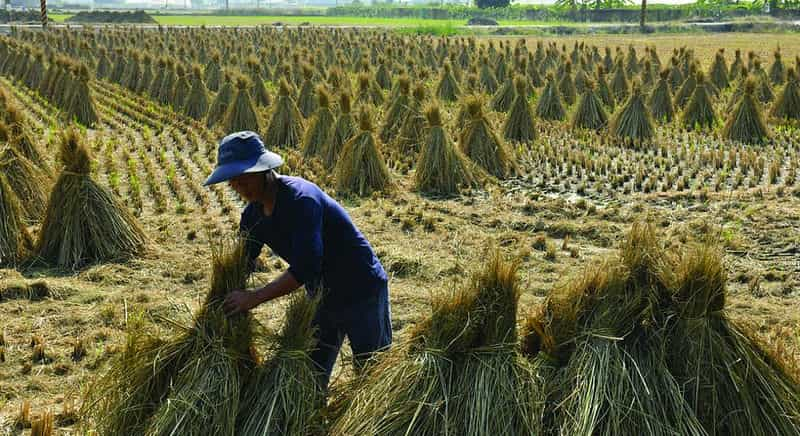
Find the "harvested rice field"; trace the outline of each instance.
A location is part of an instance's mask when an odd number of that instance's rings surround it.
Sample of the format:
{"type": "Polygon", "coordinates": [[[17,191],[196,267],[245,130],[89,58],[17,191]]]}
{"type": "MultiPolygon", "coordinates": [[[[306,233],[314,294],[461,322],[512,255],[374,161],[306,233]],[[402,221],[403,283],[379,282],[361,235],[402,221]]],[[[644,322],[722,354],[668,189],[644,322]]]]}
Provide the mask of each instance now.
{"type": "Polygon", "coordinates": [[[799,35],[732,34],[521,39],[407,36],[385,30],[103,28],[17,31],[0,42],[0,435],[44,434],[541,435],[794,435],[800,433],[800,44],[799,35]],[[279,172],[310,179],[341,203],[373,246],[389,276],[395,345],[359,373],[344,346],[326,399],[315,389],[308,354],[315,344],[309,327],[317,302],[297,295],[262,305],[245,317],[227,319],[219,303],[234,288],[262,286],[289,266],[266,249],[249,279],[235,236],[244,202],[227,185],[201,186],[216,164],[219,139],[237,130],[252,130],[286,160],[279,172]]]}

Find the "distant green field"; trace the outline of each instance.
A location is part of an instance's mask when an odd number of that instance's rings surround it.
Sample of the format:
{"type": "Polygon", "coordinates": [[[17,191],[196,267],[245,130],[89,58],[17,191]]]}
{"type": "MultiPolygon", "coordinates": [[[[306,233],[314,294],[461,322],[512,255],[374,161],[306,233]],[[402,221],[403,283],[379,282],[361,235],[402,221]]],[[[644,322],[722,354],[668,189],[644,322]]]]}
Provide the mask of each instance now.
{"type": "MultiPolygon", "coordinates": [[[[349,25],[364,26],[403,27],[426,27],[430,26],[443,27],[453,27],[465,25],[467,20],[426,19],[410,18],[378,18],[327,16],[238,16],[188,15],[173,15],[169,16],[153,15],[154,19],[160,24],[167,25],[186,25],[195,26],[206,25],[235,26],[271,24],[278,22],[295,25],[306,22],[313,25],[336,25],[345,26],[349,25]]],[[[553,25],[566,24],[575,25],[575,23],[564,23],[533,21],[505,21],[501,20],[499,25],[553,25]]],[[[55,14],[49,16],[57,22],[62,22],[72,15],[64,14],[55,14]]]]}

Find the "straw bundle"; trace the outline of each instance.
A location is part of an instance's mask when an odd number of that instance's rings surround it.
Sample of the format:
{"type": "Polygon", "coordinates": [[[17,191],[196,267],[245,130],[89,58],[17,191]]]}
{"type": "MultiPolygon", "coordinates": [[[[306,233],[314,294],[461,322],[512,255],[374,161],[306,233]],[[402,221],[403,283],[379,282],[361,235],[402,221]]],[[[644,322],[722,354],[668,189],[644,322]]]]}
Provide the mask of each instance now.
{"type": "Polygon", "coordinates": [[[524,76],[517,76],[514,83],[517,90],[512,106],[503,128],[503,134],[505,139],[519,142],[528,142],[533,140],[536,136],[534,120],[531,108],[527,98],[527,89],[528,85],[524,76]]]}
{"type": "Polygon", "coordinates": [[[489,66],[489,60],[487,56],[482,56],[480,63],[479,78],[479,84],[483,91],[489,94],[493,94],[498,90],[498,85],[497,80],[495,74],[489,66]]]}
{"type": "Polygon", "coordinates": [[[771,81],[766,72],[761,66],[760,62],[757,58],[754,62],[753,75],[755,76],[757,85],[757,95],[759,100],[763,103],[769,103],[773,101],[775,97],[771,85],[771,81]]]}
{"type": "Polygon", "coordinates": [[[256,367],[246,384],[242,393],[238,415],[237,434],[256,435],[303,435],[318,434],[314,429],[319,426],[319,408],[323,402],[317,381],[318,377],[315,365],[309,356],[316,345],[315,332],[312,324],[318,305],[318,300],[309,298],[303,294],[298,293],[293,296],[288,306],[282,330],[273,338],[269,338],[273,349],[264,363],[256,367]]]}
{"type": "Polygon", "coordinates": [[[285,79],[281,79],[279,87],[278,97],[273,108],[271,119],[264,138],[265,145],[269,148],[297,147],[302,139],[303,129],[303,117],[290,94],[290,88],[288,83],[285,79]]]}
{"type": "Polygon", "coordinates": [[[253,84],[253,98],[256,105],[260,107],[268,107],[272,104],[270,96],[264,84],[264,82],[260,72],[260,64],[257,58],[252,56],[247,59],[248,74],[253,84]]]}
{"type": "MultiPolygon", "coordinates": [[[[493,111],[505,113],[509,110],[517,95],[513,78],[509,76],[503,83],[491,99],[490,105],[493,111]]],[[[523,88],[523,97],[527,91],[523,88]]]]}
{"type": "Polygon", "coordinates": [[[640,434],[666,435],[676,434],[701,436],[705,433],[689,407],[682,399],[681,386],[669,371],[666,359],[667,337],[663,334],[669,316],[656,310],[669,295],[667,258],[652,226],[635,223],[616,257],[586,271],[583,275],[551,292],[536,320],[527,324],[534,327],[527,331],[526,344],[534,343],[540,354],[555,362],[557,369],[553,377],[552,417],[556,433],[590,435],[640,434]]]}
{"type": "Polygon", "coordinates": [[[310,65],[304,64],[301,69],[302,71],[303,80],[297,102],[297,106],[304,118],[310,117],[314,112],[316,110],[317,104],[315,97],[313,81],[313,71],[310,65]]]}
{"type": "Polygon", "coordinates": [[[208,89],[214,92],[218,92],[220,88],[223,76],[221,65],[221,55],[219,51],[215,51],[210,55],[210,60],[206,65],[204,75],[208,89]]]}
{"type": "Polygon", "coordinates": [[[398,88],[396,97],[392,99],[386,114],[379,134],[380,140],[384,143],[388,143],[394,137],[395,137],[407,115],[411,102],[409,97],[410,87],[410,82],[408,76],[403,75],[398,80],[397,84],[398,88]]]}
{"type": "Polygon", "coordinates": [[[745,85],[744,93],[736,107],[730,114],[722,132],[723,137],[733,141],[737,141],[748,144],[761,143],[768,138],[769,134],[766,124],[764,121],[759,104],[754,97],[755,83],[753,79],[748,79],[745,85]]]}
{"type": "Polygon", "coordinates": [[[152,416],[146,431],[147,435],[236,435],[236,419],[240,403],[240,391],[242,384],[242,373],[252,366],[251,343],[251,316],[247,314],[230,318],[223,311],[222,304],[227,294],[231,291],[245,288],[248,274],[247,261],[242,242],[224,244],[214,247],[212,262],[212,282],[204,304],[195,316],[194,325],[171,346],[188,351],[177,372],[173,374],[169,393],[152,416]]]}
{"type": "Polygon", "coordinates": [[[579,129],[600,130],[608,124],[608,117],[599,98],[597,96],[594,89],[594,84],[587,80],[584,92],[574,114],[572,122],[573,128],[579,129]]]}
{"type": "Polygon", "coordinates": [[[786,69],[783,63],[781,54],[779,50],[774,51],[774,61],[770,69],[769,73],[769,77],[772,83],[776,85],[781,85],[785,82],[786,78],[786,69]]]}
{"type": "Polygon", "coordinates": [[[48,167],[47,163],[35,142],[27,120],[18,106],[13,104],[5,105],[5,118],[8,124],[3,124],[0,128],[0,142],[8,142],[14,148],[24,157],[45,171],[48,167]]]}
{"type": "Polygon", "coordinates": [[[375,138],[372,120],[369,109],[362,107],[359,117],[359,126],[360,132],[347,143],[342,150],[334,170],[337,190],[361,196],[367,195],[377,191],[384,191],[390,189],[392,184],[389,172],[375,138]]]}
{"type": "Polygon", "coordinates": [[[318,109],[310,121],[302,143],[302,152],[305,157],[323,156],[324,149],[330,142],[335,120],[333,114],[330,109],[330,96],[323,86],[318,86],[317,91],[318,109]]]}
{"type": "Polygon", "coordinates": [[[415,187],[422,192],[443,195],[457,195],[461,187],[469,187],[477,185],[477,179],[472,165],[460,151],[455,146],[443,126],[440,109],[435,104],[428,107],[424,113],[429,126],[428,132],[417,162],[415,177],[415,187]]]}
{"type": "Polygon", "coordinates": [[[225,70],[220,90],[215,97],[208,112],[206,126],[210,128],[218,124],[225,116],[229,107],[233,101],[234,93],[234,88],[229,73],[225,70]]]}
{"type": "Polygon", "coordinates": [[[248,90],[252,84],[246,76],[241,75],[236,78],[235,84],[236,88],[236,93],[233,102],[228,109],[225,118],[222,122],[222,127],[224,131],[231,132],[236,132],[246,130],[258,132],[260,127],[258,117],[248,90]]]}
{"type": "Polygon", "coordinates": [[[559,91],[562,97],[563,102],[568,106],[574,105],[577,99],[577,94],[571,71],[572,67],[572,63],[568,61],[564,66],[564,72],[558,85],[559,91]]]}
{"type": "Polygon", "coordinates": [[[515,168],[510,154],[505,145],[493,130],[483,111],[484,102],[480,96],[471,96],[465,102],[466,110],[469,117],[461,134],[459,142],[462,151],[471,160],[490,174],[499,178],[503,178],[509,175],[515,168]]]}
{"type": "Polygon", "coordinates": [[[514,352],[516,309],[519,291],[515,277],[516,267],[500,260],[496,254],[483,271],[476,274],[467,286],[433,296],[431,314],[414,328],[408,341],[385,354],[356,384],[355,394],[345,400],[344,412],[333,424],[331,434],[432,435],[536,434],[539,430],[536,409],[541,403],[535,375],[531,367],[514,352]]]}
{"type": "Polygon", "coordinates": [[[719,50],[715,56],[714,62],[712,65],[710,75],[712,83],[719,89],[726,89],[729,85],[729,74],[727,65],[726,65],[722,50],[719,50]]]}
{"type": "Polygon", "coordinates": [[[660,78],[655,88],[651,94],[648,102],[648,106],[654,119],[660,122],[671,122],[674,118],[674,112],[671,92],[668,80],[668,70],[663,70],[660,75],[660,78]]]}
{"type": "Polygon", "coordinates": [[[170,90],[170,100],[169,104],[177,111],[185,107],[191,88],[188,77],[188,73],[183,64],[179,63],[176,67],[176,81],[172,90],[170,90]]]}
{"type": "Polygon", "coordinates": [[[800,385],[786,371],[785,357],[768,351],[755,337],[753,330],[747,326],[729,320],[724,313],[726,294],[726,276],[719,250],[715,247],[699,246],[684,252],[674,269],[677,279],[673,291],[673,306],[679,317],[670,335],[679,339],[670,342],[671,369],[684,388],[684,397],[709,434],[791,435],[800,432],[800,385]]]}
{"type": "Polygon", "coordinates": [[[691,98],[682,116],[682,123],[685,128],[689,130],[697,128],[710,127],[714,124],[716,117],[711,99],[707,90],[705,78],[702,72],[697,72],[697,85],[691,98]]]}
{"type": "Polygon", "coordinates": [[[607,81],[605,71],[601,65],[597,69],[596,77],[597,81],[596,88],[597,94],[605,106],[612,110],[615,106],[615,102],[607,81]]]}
{"type": "Polygon", "coordinates": [[[78,70],[76,79],[73,83],[73,88],[71,93],[71,97],[67,105],[69,116],[82,125],[89,127],[94,125],[98,119],[93,99],[90,93],[88,83],[91,77],[88,67],[84,64],[81,64],[78,70]]]}
{"type": "Polygon", "coordinates": [[[782,92],[772,109],[772,115],[777,118],[788,120],[800,120],[800,83],[794,69],[792,67],[788,68],[787,81],[782,92]]]}
{"type": "Polygon", "coordinates": [[[5,147],[0,152],[0,171],[5,177],[7,182],[19,200],[22,208],[22,216],[26,222],[39,222],[44,216],[47,206],[47,195],[46,190],[52,182],[39,168],[23,156],[14,147],[5,147]]]}
{"type": "Polygon", "coordinates": [[[8,183],[4,174],[0,173],[0,265],[15,265],[27,258],[31,251],[32,247],[32,240],[22,219],[22,209],[19,200],[8,183]]]}
{"type": "Polygon", "coordinates": [[[561,95],[557,88],[552,74],[548,74],[547,79],[547,83],[538,101],[536,111],[537,116],[545,120],[554,121],[559,121],[564,120],[566,116],[566,112],[562,103],[561,95]]]}
{"type": "Polygon", "coordinates": [[[615,102],[624,102],[628,98],[630,87],[627,75],[621,58],[618,58],[610,86],[614,96],[615,102]]]}
{"type": "Polygon", "coordinates": [[[110,191],[96,183],[90,176],[91,167],[89,151],[76,129],[69,129],[61,136],[60,157],[64,167],[52,191],[35,250],[39,258],[45,262],[65,268],[76,269],[90,263],[126,259],[143,252],[146,242],[144,232],[137,221],[110,191]]]}
{"type": "Polygon", "coordinates": [[[408,113],[401,125],[394,143],[395,148],[401,153],[401,156],[408,158],[414,158],[421,148],[427,134],[427,126],[425,118],[423,105],[427,97],[425,86],[420,84],[414,87],[412,103],[408,109],[408,113]]]}
{"type": "Polygon", "coordinates": [[[654,134],[654,128],[651,116],[649,110],[646,106],[644,100],[641,90],[638,84],[634,84],[632,92],[626,103],[615,116],[610,125],[610,130],[614,135],[627,141],[639,141],[648,140],[652,138],[654,134]]]}
{"type": "Polygon", "coordinates": [[[192,70],[192,85],[184,107],[184,113],[191,118],[199,121],[205,117],[209,107],[208,96],[203,80],[202,71],[199,65],[193,65],[192,70]]]}
{"type": "Polygon", "coordinates": [[[172,342],[166,342],[145,326],[143,313],[129,319],[126,329],[126,338],[120,353],[114,357],[105,373],[93,382],[88,397],[83,403],[82,412],[100,435],[145,435],[148,423],[168,394],[176,374],[185,364],[191,352],[191,342],[187,340],[176,340],[172,342]]]}
{"type": "Polygon", "coordinates": [[[452,102],[457,101],[461,93],[460,87],[453,74],[450,63],[446,62],[443,67],[441,78],[437,86],[437,94],[440,100],[448,102],[452,102]]]}
{"type": "Polygon", "coordinates": [[[361,104],[366,104],[378,106],[384,103],[384,97],[379,86],[375,83],[367,73],[362,73],[358,75],[358,87],[357,102],[361,104]]]}
{"type": "Polygon", "coordinates": [[[340,94],[339,107],[339,114],[334,125],[331,140],[325,146],[322,157],[324,166],[328,169],[333,169],[340,153],[344,146],[356,133],[355,122],[351,113],[351,99],[349,93],[344,92],[340,94]]]}
{"type": "Polygon", "coordinates": [[[689,74],[675,95],[675,106],[681,108],[685,108],[688,102],[691,98],[697,85],[697,74],[696,67],[692,64],[689,74]]]}

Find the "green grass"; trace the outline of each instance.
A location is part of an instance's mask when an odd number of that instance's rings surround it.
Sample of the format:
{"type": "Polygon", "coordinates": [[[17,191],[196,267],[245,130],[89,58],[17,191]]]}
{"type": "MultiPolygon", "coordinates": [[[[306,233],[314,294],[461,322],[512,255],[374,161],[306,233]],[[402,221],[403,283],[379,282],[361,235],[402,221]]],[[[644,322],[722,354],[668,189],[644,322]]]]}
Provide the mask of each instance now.
{"type": "MultiPolygon", "coordinates": [[[[419,33],[443,35],[453,34],[458,26],[466,26],[466,20],[431,19],[409,18],[383,18],[332,16],[235,16],[213,15],[199,15],[188,14],[184,15],[152,15],[159,24],[168,25],[184,25],[191,26],[210,25],[231,26],[266,25],[279,22],[291,25],[296,25],[306,22],[313,25],[335,25],[344,26],[351,25],[411,28],[410,33],[419,33]]],[[[500,20],[499,25],[566,25],[581,26],[581,23],[549,22],[526,20],[519,21],[505,20],[500,20]]],[[[50,17],[57,22],[63,22],[72,15],[66,14],[51,14],[50,17]]]]}

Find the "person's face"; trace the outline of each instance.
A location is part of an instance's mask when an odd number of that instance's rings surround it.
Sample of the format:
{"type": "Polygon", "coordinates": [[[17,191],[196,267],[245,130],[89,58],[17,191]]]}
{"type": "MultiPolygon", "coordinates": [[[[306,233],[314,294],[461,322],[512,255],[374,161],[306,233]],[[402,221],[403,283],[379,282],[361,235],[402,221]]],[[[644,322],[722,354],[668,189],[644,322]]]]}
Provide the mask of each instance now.
{"type": "Polygon", "coordinates": [[[263,173],[249,173],[247,174],[243,174],[229,180],[228,185],[234,190],[244,199],[247,201],[253,201],[259,199],[263,195],[265,181],[263,173]]]}

